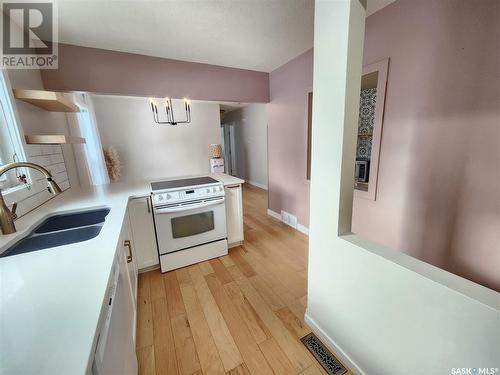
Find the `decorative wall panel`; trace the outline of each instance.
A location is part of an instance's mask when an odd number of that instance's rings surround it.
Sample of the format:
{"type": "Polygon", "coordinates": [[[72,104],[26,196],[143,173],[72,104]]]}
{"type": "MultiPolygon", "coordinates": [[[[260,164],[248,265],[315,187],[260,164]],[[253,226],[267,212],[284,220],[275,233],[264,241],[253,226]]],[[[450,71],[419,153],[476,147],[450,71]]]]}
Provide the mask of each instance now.
{"type": "Polygon", "coordinates": [[[358,139],[356,157],[357,160],[369,161],[371,157],[372,137],[374,124],[376,100],[377,91],[376,87],[371,89],[367,89],[361,90],[360,99],[358,133],[358,139]]]}

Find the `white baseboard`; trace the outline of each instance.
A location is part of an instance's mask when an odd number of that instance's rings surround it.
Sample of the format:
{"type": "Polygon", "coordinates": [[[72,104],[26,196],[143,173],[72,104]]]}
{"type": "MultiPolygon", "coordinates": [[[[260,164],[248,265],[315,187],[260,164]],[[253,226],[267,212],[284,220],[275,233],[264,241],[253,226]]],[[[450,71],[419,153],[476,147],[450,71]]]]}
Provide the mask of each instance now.
{"type": "Polygon", "coordinates": [[[153,270],[161,268],[159,263],[156,264],[152,265],[138,270],[138,273],[145,273],[153,270]]]}
{"type": "Polygon", "coordinates": [[[308,236],[309,236],[309,228],[304,226],[300,224],[297,225],[297,230],[308,236]]]}
{"type": "Polygon", "coordinates": [[[268,215],[281,221],[281,215],[278,213],[268,208],[267,211],[267,213],[268,215]]]}
{"type": "Polygon", "coordinates": [[[310,316],[306,310],[304,317],[304,321],[325,345],[347,366],[356,374],[365,375],[365,372],[355,364],[351,358],[341,348],[310,316]]]}
{"type": "Polygon", "coordinates": [[[253,186],[255,186],[262,189],[267,190],[268,190],[268,186],[266,185],[255,182],[248,180],[245,182],[253,186]]]}
{"type": "MultiPolygon", "coordinates": [[[[270,216],[279,220],[282,221],[281,214],[278,213],[268,208],[267,210],[267,214],[270,216]]],[[[306,227],[300,224],[297,224],[297,230],[303,233],[308,236],[309,234],[309,228],[306,227]]]]}

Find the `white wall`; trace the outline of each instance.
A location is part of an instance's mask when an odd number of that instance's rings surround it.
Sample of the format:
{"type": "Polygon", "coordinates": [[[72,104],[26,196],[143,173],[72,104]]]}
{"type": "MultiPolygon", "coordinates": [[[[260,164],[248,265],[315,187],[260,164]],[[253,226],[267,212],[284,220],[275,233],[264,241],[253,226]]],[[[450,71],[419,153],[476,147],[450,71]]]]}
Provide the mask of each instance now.
{"type": "MultiPolygon", "coordinates": [[[[191,124],[180,124],[176,126],[158,125],[154,123],[148,98],[91,95],[103,147],[114,146],[118,151],[123,165],[121,181],[152,180],[205,173],[209,173],[209,145],[213,143],[220,143],[220,118],[218,103],[192,102],[191,108],[192,120],[191,124]]],[[[183,109],[176,107],[176,113],[183,109]]]]}
{"type": "Polygon", "coordinates": [[[222,121],[223,125],[233,123],[236,134],[235,138],[236,142],[237,176],[246,180],[249,183],[267,189],[268,183],[268,164],[267,141],[267,104],[260,104],[250,104],[240,109],[232,111],[225,115],[222,121]]]}
{"type": "Polygon", "coordinates": [[[452,368],[500,368],[500,305],[498,293],[401,253],[382,247],[349,233],[352,204],[353,172],[365,12],[357,0],[347,1],[316,1],[315,15],[313,132],[308,302],[306,320],[313,328],[356,372],[370,374],[452,374],[452,368]]]}
{"type": "MultiPolygon", "coordinates": [[[[63,190],[79,184],[72,145],[26,145],[23,138],[22,142],[24,146],[27,161],[37,163],[45,167],[53,173],[53,177],[63,190]]],[[[69,134],[68,124],[64,113],[49,112],[22,101],[14,99],[12,94],[13,107],[17,115],[17,120],[22,138],[26,134],[69,134]]],[[[18,203],[17,213],[20,217],[53,197],[46,189],[45,178],[38,172],[30,169],[29,173],[32,178],[32,184],[31,189],[18,189],[5,195],[6,202],[9,206],[14,202],[18,203]]],[[[44,89],[39,69],[7,69],[7,75],[11,88],[38,89],[44,89]]],[[[20,28],[14,28],[15,32],[21,32],[20,28]]]]}

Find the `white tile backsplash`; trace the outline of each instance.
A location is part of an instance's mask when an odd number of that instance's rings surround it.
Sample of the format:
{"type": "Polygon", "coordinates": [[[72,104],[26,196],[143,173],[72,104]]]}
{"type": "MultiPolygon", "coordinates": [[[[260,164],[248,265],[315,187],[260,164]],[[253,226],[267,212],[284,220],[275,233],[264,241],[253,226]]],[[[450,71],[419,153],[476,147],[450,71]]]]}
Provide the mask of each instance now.
{"type": "Polygon", "coordinates": [[[33,156],[42,155],[41,146],[42,145],[26,145],[25,148],[25,152],[28,157],[33,156]]]}
{"type": "Polygon", "coordinates": [[[69,189],[70,187],[69,179],[65,181],[58,184],[63,191],[69,189]]]}
{"type": "Polygon", "coordinates": [[[58,184],[63,182],[69,180],[67,172],[64,169],[64,171],[57,173],[53,175],[53,178],[58,184]]]}
{"type": "Polygon", "coordinates": [[[49,160],[51,164],[64,163],[64,160],[62,154],[54,154],[49,156],[49,160]]]}
{"type": "Polygon", "coordinates": [[[30,160],[28,161],[44,166],[50,164],[50,157],[48,156],[31,156],[27,158],[30,160]]]}
{"type": "Polygon", "coordinates": [[[61,163],[44,165],[49,172],[53,175],[57,174],[58,173],[64,172],[66,171],[66,167],[64,162],[61,163]]]}
{"type": "MultiPolygon", "coordinates": [[[[29,186],[20,187],[12,191],[5,195],[6,204],[10,206],[16,201],[18,204],[17,212],[18,217],[23,215],[44,203],[54,196],[48,192],[44,176],[40,172],[29,169],[29,172],[33,183],[29,186]]],[[[70,188],[69,180],[63,156],[61,145],[26,145],[25,150],[28,161],[43,166],[52,173],[54,179],[63,191],[70,188]]]]}

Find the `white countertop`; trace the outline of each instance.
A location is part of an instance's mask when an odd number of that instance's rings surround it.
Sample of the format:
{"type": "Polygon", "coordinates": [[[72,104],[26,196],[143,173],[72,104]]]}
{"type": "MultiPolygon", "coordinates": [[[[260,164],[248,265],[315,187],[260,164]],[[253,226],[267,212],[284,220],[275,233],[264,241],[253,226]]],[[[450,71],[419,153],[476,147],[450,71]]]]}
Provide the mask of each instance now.
{"type": "MultiPolygon", "coordinates": [[[[54,213],[103,206],[111,208],[100,234],[91,240],[4,258],[0,258],[0,374],[83,374],[88,371],[92,358],[91,351],[108,282],[129,198],[150,195],[148,182],[137,183],[120,183],[84,189],[71,188],[16,221],[17,234],[0,235],[0,254],[16,242],[47,217],[54,213]]],[[[211,174],[211,176],[227,185],[242,184],[243,180],[224,174],[211,174]]]]}

